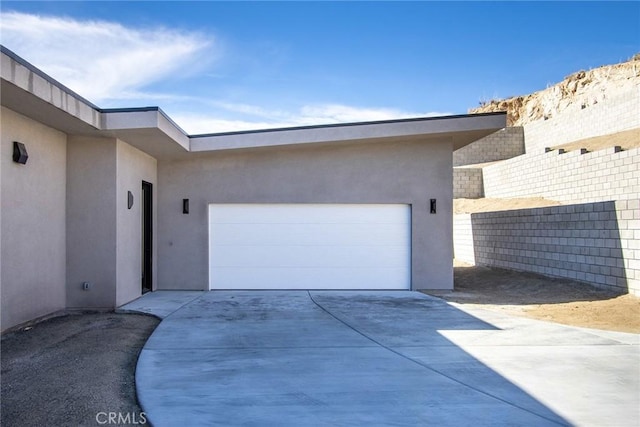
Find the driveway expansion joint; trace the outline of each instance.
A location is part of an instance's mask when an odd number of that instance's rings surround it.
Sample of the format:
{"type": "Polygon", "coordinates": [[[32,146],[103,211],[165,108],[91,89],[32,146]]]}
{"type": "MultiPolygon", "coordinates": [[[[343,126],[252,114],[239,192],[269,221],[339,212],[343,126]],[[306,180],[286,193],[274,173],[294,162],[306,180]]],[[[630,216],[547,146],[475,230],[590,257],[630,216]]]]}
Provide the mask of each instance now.
{"type": "Polygon", "coordinates": [[[384,349],[406,360],[444,377],[461,385],[489,397],[500,401],[504,403],[542,418],[558,425],[567,426],[571,424],[558,422],[558,421],[535,412],[525,407],[521,406],[467,383],[436,369],[426,364],[407,356],[396,350],[384,344],[354,327],[346,321],[333,313],[315,300],[309,290],[307,293],[312,302],[326,313],[350,329],[384,349]]]}
{"type": "MultiPolygon", "coordinates": [[[[621,344],[587,331],[476,310],[464,311],[414,292],[356,291],[216,291],[197,293],[168,292],[143,297],[138,306],[172,314],[166,317],[148,340],[137,361],[136,380],[139,403],[155,427],[178,425],[428,425],[457,426],[472,423],[481,426],[534,425],[636,425],[640,371],[637,365],[639,346],[621,344]],[[583,394],[589,389],[589,401],[583,394]]],[[[628,343],[634,338],[619,336],[628,343]]]]}

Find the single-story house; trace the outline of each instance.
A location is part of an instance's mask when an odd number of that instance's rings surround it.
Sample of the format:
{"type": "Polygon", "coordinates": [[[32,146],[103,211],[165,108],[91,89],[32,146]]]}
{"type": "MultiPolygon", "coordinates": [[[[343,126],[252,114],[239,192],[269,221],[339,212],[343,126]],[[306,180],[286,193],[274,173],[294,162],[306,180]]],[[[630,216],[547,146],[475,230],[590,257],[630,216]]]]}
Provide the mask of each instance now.
{"type": "Polygon", "coordinates": [[[187,135],[160,108],[100,109],[7,49],[1,48],[1,289],[2,331],[62,309],[115,308],[136,298],[148,290],[281,289],[449,289],[453,287],[452,256],[452,151],[505,127],[505,114],[464,115],[198,135],[187,135]]]}

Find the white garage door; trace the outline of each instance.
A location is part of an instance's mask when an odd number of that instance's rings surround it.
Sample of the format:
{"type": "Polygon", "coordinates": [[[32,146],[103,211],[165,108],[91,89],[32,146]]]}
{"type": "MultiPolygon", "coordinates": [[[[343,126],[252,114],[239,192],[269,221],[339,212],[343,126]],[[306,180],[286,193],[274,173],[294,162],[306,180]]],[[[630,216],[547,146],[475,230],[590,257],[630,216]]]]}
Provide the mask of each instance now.
{"type": "Polygon", "coordinates": [[[209,209],[209,275],[210,289],[410,289],[410,209],[408,205],[392,204],[210,204],[209,209]]]}

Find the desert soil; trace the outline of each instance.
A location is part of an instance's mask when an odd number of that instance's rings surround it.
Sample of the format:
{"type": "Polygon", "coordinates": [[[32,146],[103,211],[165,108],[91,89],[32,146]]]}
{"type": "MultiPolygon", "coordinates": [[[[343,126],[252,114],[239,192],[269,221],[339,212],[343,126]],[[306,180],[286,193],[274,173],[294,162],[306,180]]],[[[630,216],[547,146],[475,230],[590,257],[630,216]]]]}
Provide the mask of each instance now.
{"type": "Polygon", "coordinates": [[[141,408],[137,404],[134,375],[139,352],[159,322],[155,317],[133,314],[85,313],[55,317],[3,335],[1,341],[1,373],[0,426],[92,426],[108,424],[109,413],[119,413],[130,419],[123,424],[143,424],[141,408]]]}
{"type": "Polygon", "coordinates": [[[607,135],[593,137],[576,141],[569,143],[551,147],[549,148],[556,149],[562,148],[568,152],[585,148],[590,152],[618,146],[619,146],[624,150],[640,147],[640,128],[607,135]]]}
{"type": "Polygon", "coordinates": [[[470,113],[481,113],[499,111],[507,111],[507,126],[519,126],[539,120],[552,118],[567,109],[579,107],[586,108],[628,92],[637,90],[640,80],[640,54],[636,54],[633,58],[618,64],[606,65],[589,70],[583,70],[567,76],[564,80],[532,94],[482,102],[480,106],[469,110],[470,113]]]}
{"type": "Polygon", "coordinates": [[[499,211],[521,209],[527,209],[561,205],[560,202],[542,198],[543,197],[528,197],[526,198],[512,198],[508,199],[492,198],[468,199],[461,198],[453,200],[453,208],[454,214],[463,214],[499,211]]]}
{"type": "Polygon", "coordinates": [[[640,333],[640,298],[632,295],[615,293],[596,288],[590,285],[569,280],[550,278],[535,274],[478,266],[473,266],[456,261],[454,269],[454,291],[426,292],[452,302],[498,311],[509,314],[581,327],[623,332],[640,333]]]}

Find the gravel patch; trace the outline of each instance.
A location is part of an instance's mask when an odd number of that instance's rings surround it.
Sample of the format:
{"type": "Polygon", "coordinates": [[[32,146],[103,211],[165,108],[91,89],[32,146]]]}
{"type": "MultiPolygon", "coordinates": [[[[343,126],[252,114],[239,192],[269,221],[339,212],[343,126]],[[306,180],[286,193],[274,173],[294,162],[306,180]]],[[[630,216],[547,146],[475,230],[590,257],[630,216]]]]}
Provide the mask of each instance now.
{"type": "Polygon", "coordinates": [[[52,318],[14,332],[3,335],[1,342],[1,425],[6,426],[70,426],[121,425],[142,424],[144,416],[137,402],[135,384],[135,368],[140,350],[160,320],[151,316],[132,314],[118,314],[110,312],[73,314],[52,318]],[[110,415],[115,423],[108,422],[110,415]]]}

